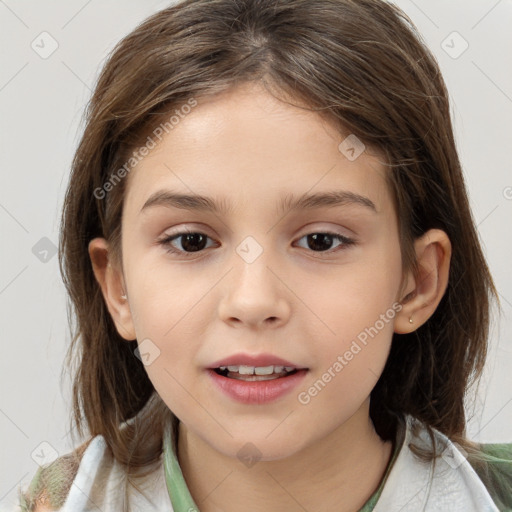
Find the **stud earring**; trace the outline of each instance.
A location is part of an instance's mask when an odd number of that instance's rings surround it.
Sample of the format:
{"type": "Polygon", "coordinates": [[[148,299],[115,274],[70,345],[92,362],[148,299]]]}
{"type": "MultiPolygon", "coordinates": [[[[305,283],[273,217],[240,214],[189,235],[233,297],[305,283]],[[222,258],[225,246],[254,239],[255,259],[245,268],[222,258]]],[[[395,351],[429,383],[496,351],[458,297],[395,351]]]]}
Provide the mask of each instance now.
{"type": "Polygon", "coordinates": [[[121,295],[121,298],[125,300],[127,299],[127,296],[125,295],[121,295]]]}
{"type": "Polygon", "coordinates": [[[409,319],[409,323],[411,323],[412,325],[413,321],[411,316],[409,319]]]}

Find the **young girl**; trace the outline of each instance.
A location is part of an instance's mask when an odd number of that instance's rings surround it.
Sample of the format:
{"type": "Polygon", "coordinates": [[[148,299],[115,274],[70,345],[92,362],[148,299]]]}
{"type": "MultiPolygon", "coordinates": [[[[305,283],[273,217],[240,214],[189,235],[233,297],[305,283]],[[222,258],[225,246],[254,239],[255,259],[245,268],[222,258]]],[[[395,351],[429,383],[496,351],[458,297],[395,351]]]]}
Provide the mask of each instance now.
{"type": "Polygon", "coordinates": [[[21,511],[200,511],[475,512],[512,510],[512,445],[480,445],[467,439],[464,399],[485,365],[490,308],[497,295],[479,243],[454,142],[447,91],[436,62],[409,19],[396,7],[381,0],[185,0],[152,16],[119,43],[104,68],[87,111],[87,124],[75,158],[64,206],[60,252],[61,268],[77,317],[71,353],[79,362],[74,385],[74,422],[85,443],[37,472],[28,489],[20,490],[21,511]]]}

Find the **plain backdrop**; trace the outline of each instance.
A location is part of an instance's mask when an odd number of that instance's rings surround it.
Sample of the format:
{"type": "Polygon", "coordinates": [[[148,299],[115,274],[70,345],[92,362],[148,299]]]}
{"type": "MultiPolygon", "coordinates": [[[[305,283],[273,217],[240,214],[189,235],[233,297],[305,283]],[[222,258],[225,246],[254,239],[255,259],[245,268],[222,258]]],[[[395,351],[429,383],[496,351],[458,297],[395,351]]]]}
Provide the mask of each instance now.
{"type": "MultiPolygon", "coordinates": [[[[66,297],[59,272],[56,251],[61,206],[68,179],[71,159],[79,138],[81,116],[102,63],[113,45],[146,17],[170,2],[143,0],[78,0],[28,1],[0,0],[0,44],[2,49],[0,71],[0,216],[1,238],[0,283],[1,338],[0,377],[0,510],[10,510],[19,484],[28,484],[44,454],[64,454],[73,448],[69,434],[70,378],[60,379],[64,355],[70,340],[66,310],[66,297]]],[[[493,323],[491,350],[476,403],[467,405],[469,418],[468,437],[485,442],[512,442],[512,270],[512,182],[510,144],[512,132],[512,0],[400,0],[396,2],[411,17],[438,60],[450,93],[457,143],[466,176],[471,204],[481,240],[501,298],[504,315],[493,323]]]]}

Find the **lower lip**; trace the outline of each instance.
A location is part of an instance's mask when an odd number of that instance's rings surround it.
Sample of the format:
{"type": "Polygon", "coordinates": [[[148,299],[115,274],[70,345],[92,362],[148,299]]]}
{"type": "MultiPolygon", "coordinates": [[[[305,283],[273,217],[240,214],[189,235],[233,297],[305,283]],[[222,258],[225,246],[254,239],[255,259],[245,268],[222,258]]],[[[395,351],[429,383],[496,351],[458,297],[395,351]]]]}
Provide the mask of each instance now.
{"type": "Polygon", "coordinates": [[[291,375],[270,380],[258,381],[246,381],[225,377],[218,374],[213,369],[207,369],[207,372],[215,384],[220,390],[233,399],[244,404],[262,404],[271,402],[276,400],[292,390],[302,381],[305,375],[308,370],[302,369],[291,375]]]}

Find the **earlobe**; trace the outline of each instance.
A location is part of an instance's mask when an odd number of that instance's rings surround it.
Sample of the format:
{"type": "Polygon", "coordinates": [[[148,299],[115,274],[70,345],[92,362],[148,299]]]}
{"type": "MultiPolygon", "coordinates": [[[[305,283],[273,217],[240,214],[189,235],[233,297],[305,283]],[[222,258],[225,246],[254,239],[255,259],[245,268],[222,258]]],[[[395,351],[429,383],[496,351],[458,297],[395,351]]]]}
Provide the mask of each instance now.
{"type": "Polygon", "coordinates": [[[442,299],[448,285],[451,254],[451,243],[446,233],[438,229],[431,229],[415,241],[415,249],[418,266],[417,276],[410,273],[407,279],[406,293],[404,298],[400,301],[403,307],[399,314],[395,317],[394,332],[400,334],[410,333],[426,322],[432,315],[442,299]]]}
{"type": "Polygon", "coordinates": [[[120,268],[111,261],[108,242],[103,238],[96,238],[90,241],[88,248],[93,270],[97,281],[101,289],[104,300],[118,332],[122,337],[128,341],[136,339],[132,316],[128,301],[126,299],[124,279],[120,268]]]}

